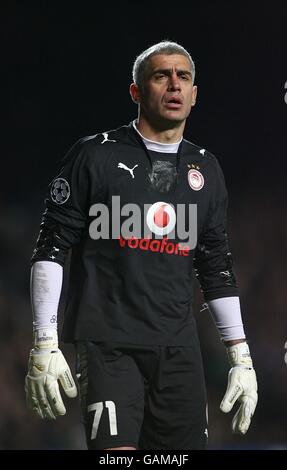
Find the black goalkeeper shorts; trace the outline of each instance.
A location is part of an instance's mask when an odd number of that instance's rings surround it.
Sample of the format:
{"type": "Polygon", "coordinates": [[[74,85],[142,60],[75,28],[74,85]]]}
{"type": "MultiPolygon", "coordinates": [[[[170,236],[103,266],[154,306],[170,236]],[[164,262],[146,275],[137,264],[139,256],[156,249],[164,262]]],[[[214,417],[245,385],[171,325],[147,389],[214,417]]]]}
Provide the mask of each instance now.
{"type": "Polygon", "coordinates": [[[119,343],[98,343],[87,341],[77,343],[77,376],[80,389],[80,396],[88,449],[102,449],[114,447],[129,446],[145,450],[182,450],[205,449],[207,442],[206,395],[201,356],[198,343],[191,347],[157,346],[147,346],[119,343]]]}

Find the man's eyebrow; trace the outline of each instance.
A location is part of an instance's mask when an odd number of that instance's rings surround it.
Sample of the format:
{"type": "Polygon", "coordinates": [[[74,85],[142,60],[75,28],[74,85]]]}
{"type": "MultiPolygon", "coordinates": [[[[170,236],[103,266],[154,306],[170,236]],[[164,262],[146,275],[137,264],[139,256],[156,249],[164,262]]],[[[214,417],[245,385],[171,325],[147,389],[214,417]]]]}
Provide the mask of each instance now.
{"type": "Polygon", "coordinates": [[[192,72],[188,70],[184,70],[183,68],[183,70],[179,69],[178,71],[177,69],[177,73],[182,74],[186,74],[192,76],[192,72]]]}
{"type": "MultiPolygon", "coordinates": [[[[154,75],[158,73],[163,73],[161,74],[169,75],[171,73],[171,69],[165,69],[161,68],[163,69],[155,69],[152,73],[152,75],[154,75]]],[[[186,74],[190,76],[192,76],[192,75],[191,71],[183,69],[178,69],[176,70],[177,74],[186,74]]]]}

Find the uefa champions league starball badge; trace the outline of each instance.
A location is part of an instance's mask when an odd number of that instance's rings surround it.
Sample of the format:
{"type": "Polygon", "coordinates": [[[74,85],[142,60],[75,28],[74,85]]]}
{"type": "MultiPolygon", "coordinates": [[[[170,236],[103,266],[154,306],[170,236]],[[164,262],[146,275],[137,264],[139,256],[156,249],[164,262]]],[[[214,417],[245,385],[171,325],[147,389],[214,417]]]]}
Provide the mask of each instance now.
{"type": "Polygon", "coordinates": [[[53,181],[50,192],[52,201],[56,203],[57,204],[64,204],[69,199],[70,195],[70,187],[68,181],[63,178],[58,178],[53,181]]]}
{"type": "Polygon", "coordinates": [[[204,185],[204,178],[202,174],[197,170],[193,169],[190,169],[188,173],[188,181],[189,185],[193,190],[198,191],[202,189],[204,185]]]}

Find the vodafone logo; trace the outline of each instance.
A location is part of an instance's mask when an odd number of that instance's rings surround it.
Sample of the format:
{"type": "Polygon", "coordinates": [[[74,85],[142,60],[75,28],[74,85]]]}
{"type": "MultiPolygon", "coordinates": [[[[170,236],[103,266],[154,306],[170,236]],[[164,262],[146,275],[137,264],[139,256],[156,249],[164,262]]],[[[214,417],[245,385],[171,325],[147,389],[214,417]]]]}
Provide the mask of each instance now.
{"type": "Polygon", "coordinates": [[[193,190],[197,191],[201,190],[204,185],[204,177],[198,170],[192,169],[188,171],[188,182],[190,186],[193,190]]]}
{"type": "Polygon", "coordinates": [[[157,202],[152,205],[149,209],[147,213],[146,219],[148,227],[150,231],[157,235],[162,236],[169,234],[174,228],[176,223],[176,216],[174,208],[169,204],[165,202],[157,202]]]}

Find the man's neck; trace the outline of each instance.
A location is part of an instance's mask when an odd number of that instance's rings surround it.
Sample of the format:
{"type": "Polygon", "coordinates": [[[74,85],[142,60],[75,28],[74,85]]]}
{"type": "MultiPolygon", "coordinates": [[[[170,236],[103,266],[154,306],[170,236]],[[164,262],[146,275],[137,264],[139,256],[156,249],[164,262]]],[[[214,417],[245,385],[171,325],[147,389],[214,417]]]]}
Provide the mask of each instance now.
{"type": "Polygon", "coordinates": [[[182,139],[184,127],[185,123],[183,123],[178,127],[170,129],[162,129],[164,130],[154,128],[147,120],[140,116],[135,122],[135,124],[140,134],[146,138],[155,142],[170,144],[180,142],[182,139]]]}
{"type": "Polygon", "coordinates": [[[148,150],[151,150],[156,152],[176,154],[177,153],[182,139],[179,141],[175,143],[164,143],[155,141],[148,139],[141,134],[137,128],[136,124],[136,120],[133,121],[133,126],[138,134],[139,134],[148,150]]]}

